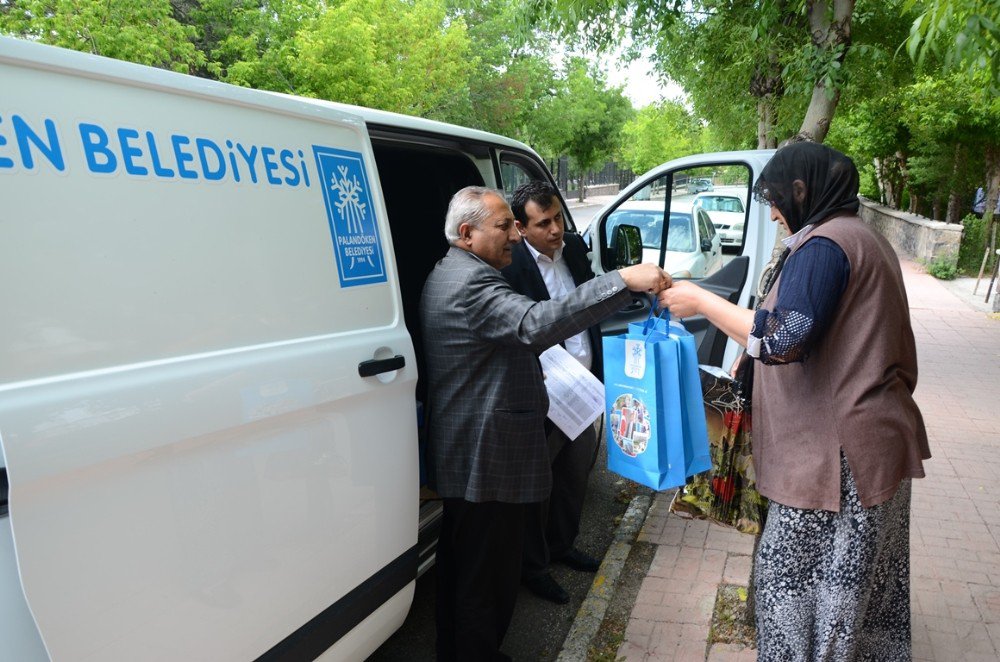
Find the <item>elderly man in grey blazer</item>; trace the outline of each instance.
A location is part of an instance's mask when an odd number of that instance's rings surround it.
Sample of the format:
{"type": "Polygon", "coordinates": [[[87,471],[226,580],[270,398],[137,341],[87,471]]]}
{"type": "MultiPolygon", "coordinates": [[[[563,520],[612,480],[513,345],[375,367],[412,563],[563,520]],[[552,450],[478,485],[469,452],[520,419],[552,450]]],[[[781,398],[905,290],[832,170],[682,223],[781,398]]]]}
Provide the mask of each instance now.
{"type": "Polygon", "coordinates": [[[520,581],[525,505],[546,500],[551,487],[551,471],[544,425],[549,404],[537,355],[551,346],[581,332],[624,307],[632,300],[628,290],[657,293],[670,286],[669,276],[654,264],[635,265],[589,280],[561,299],[537,302],[514,291],[498,270],[510,264],[512,246],[520,240],[509,205],[497,191],[480,187],[465,187],[453,197],[445,219],[445,235],[452,247],[426,280],[420,303],[428,381],[429,431],[434,486],[443,500],[443,520],[437,555],[437,660],[488,661],[509,659],[499,650],[510,621],[520,581]]]}

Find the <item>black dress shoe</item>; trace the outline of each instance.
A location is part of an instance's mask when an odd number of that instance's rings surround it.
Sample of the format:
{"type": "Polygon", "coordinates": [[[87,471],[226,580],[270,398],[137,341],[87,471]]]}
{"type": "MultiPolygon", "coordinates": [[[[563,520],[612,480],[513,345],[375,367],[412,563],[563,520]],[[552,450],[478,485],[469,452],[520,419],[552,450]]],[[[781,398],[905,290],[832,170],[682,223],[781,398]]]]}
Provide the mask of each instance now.
{"type": "Polygon", "coordinates": [[[544,599],[557,604],[566,604],[569,600],[569,596],[565,590],[557,583],[549,573],[545,573],[534,577],[524,579],[523,584],[532,592],[544,599]]]}
{"type": "Polygon", "coordinates": [[[575,548],[571,548],[569,552],[557,561],[575,570],[587,572],[596,572],[600,566],[599,560],[575,548]]]}

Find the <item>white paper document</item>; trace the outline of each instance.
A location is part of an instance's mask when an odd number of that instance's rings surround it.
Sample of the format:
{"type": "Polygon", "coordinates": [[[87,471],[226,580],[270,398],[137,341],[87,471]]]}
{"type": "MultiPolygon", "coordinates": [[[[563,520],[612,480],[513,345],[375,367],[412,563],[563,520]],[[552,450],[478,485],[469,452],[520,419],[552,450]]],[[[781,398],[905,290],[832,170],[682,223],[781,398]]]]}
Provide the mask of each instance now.
{"type": "Polygon", "coordinates": [[[539,356],[545,379],[545,384],[550,403],[548,417],[570,439],[576,438],[603,413],[605,404],[605,393],[603,384],[560,345],[554,345],[539,356]]]}

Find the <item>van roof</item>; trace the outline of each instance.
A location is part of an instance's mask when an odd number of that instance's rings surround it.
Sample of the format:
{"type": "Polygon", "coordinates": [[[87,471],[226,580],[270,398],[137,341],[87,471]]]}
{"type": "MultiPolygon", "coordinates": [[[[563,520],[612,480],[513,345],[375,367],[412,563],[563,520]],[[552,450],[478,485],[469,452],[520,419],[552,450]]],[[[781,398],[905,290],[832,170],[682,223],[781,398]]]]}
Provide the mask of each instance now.
{"type": "Polygon", "coordinates": [[[524,151],[535,151],[524,143],[501,135],[444,122],[398,113],[314,98],[301,97],[278,93],[272,93],[307,103],[330,108],[362,117],[367,124],[395,127],[422,133],[431,133],[449,137],[456,137],[479,142],[493,143],[524,151]]]}

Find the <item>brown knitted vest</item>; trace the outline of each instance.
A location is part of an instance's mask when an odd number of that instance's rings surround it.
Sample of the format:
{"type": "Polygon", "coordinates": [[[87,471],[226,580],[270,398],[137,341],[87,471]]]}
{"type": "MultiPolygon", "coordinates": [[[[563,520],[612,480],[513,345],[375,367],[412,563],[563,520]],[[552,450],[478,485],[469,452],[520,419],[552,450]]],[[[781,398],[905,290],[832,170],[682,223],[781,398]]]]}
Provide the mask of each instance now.
{"type": "MultiPolygon", "coordinates": [[[[759,493],[789,507],[840,511],[840,450],[844,452],[854,476],[863,506],[870,507],[892,498],[902,478],[924,476],[922,460],[931,457],[922,416],[912,396],[917,380],[917,360],[906,295],[898,260],[888,242],[856,217],[837,217],[819,225],[808,237],[828,237],[844,250],[852,272],[831,325],[804,362],[784,365],[756,365],[753,390],[753,450],[759,493]]],[[[780,286],[780,276],[762,306],[772,311],[780,286]]]]}

